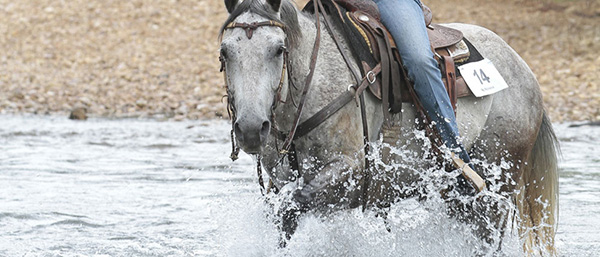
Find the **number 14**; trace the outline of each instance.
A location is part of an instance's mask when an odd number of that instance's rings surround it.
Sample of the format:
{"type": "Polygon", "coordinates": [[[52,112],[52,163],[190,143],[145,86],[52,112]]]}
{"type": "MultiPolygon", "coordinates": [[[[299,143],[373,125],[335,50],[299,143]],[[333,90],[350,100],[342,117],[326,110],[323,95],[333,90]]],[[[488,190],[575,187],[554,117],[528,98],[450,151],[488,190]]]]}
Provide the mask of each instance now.
{"type": "Polygon", "coordinates": [[[479,69],[479,73],[477,70],[474,70],[474,76],[476,76],[479,80],[480,84],[483,84],[483,81],[487,81],[485,82],[490,83],[490,78],[486,76],[486,75],[483,70],[484,69],[479,69]]]}

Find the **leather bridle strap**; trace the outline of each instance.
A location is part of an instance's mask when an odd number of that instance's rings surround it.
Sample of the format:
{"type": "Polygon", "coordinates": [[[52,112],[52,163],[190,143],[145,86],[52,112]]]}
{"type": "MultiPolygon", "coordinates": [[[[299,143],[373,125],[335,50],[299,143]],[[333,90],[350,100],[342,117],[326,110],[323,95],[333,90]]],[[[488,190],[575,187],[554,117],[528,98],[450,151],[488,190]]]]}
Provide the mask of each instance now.
{"type": "MultiPolygon", "coordinates": [[[[358,105],[360,102],[359,96],[361,96],[364,91],[370,84],[368,77],[373,76],[373,77],[378,76],[381,71],[381,65],[378,65],[370,71],[374,74],[363,77],[360,85],[356,90],[353,85],[349,87],[347,91],[345,91],[316,113],[309,118],[298,125],[294,138],[295,139],[301,138],[317,127],[323,122],[338,111],[343,107],[354,99],[358,105]]],[[[285,134],[283,137],[285,138],[285,134]]],[[[279,136],[280,138],[283,136],[279,136]]]]}
{"type": "MultiPolygon", "coordinates": [[[[381,71],[381,64],[379,64],[371,70],[364,70],[367,75],[363,78],[361,78],[357,71],[350,65],[351,61],[342,49],[340,41],[335,33],[330,33],[335,42],[338,47],[338,49],[357,81],[357,86],[350,86],[347,91],[345,91],[312,116],[297,126],[297,129],[293,139],[301,138],[317,127],[323,122],[342,108],[354,98],[358,106],[360,101],[359,97],[368,86],[372,84],[381,71]],[[353,93],[351,89],[355,89],[353,93]]],[[[325,23],[329,30],[331,31],[331,22],[325,14],[324,17],[325,23]]],[[[368,137],[368,128],[365,128],[367,122],[364,122],[363,127],[365,137],[368,137]]],[[[314,5],[318,4],[322,10],[324,9],[320,1],[314,5]]]]}
{"type": "Polygon", "coordinates": [[[294,139],[300,138],[304,136],[317,127],[328,118],[354,99],[354,93],[350,91],[345,91],[323,108],[308,119],[298,125],[296,133],[294,139]]]}
{"type": "MultiPolygon", "coordinates": [[[[314,7],[316,23],[316,36],[311,56],[309,69],[309,73],[307,76],[303,90],[301,99],[299,103],[295,119],[293,124],[280,152],[282,154],[288,154],[289,150],[295,136],[304,105],[306,101],[306,97],[311,84],[312,79],[314,74],[318,53],[320,46],[320,36],[321,31],[320,24],[319,12],[319,8],[317,4],[315,4],[314,7]]],[[[316,0],[314,1],[320,2],[320,0],[316,0]]]]}
{"type": "MultiPolygon", "coordinates": [[[[279,27],[285,31],[285,25],[277,21],[269,20],[270,21],[247,23],[241,23],[233,22],[227,25],[224,29],[243,28],[246,32],[246,36],[251,40],[254,30],[263,26],[268,26],[279,27]]],[[[281,91],[285,80],[285,76],[288,64],[288,59],[287,40],[285,50],[283,54],[283,63],[281,75],[276,96],[275,94],[274,105],[279,101],[281,101],[281,91]]],[[[231,97],[226,77],[225,79],[225,86],[227,91],[228,111],[230,117],[235,121],[235,110],[231,102],[231,97]]],[[[257,173],[262,194],[265,195],[265,190],[264,181],[262,175],[262,170],[260,156],[257,157],[257,173]]],[[[235,144],[234,136],[233,121],[232,124],[231,136],[232,148],[232,152],[230,158],[234,161],[238,159],[239,149],[235,144]]],[[[223,56],[220,56],[219,59],[221,63],[220,72],[226,72],[225,65],[225,60],[223,56]]]]}
{"type": "MultiPolygon", "coordinates": [[[[362,92],[358,92],[357,88],[366,88],[361,84],[366,84],[367,81],[371,82],[368,77],[361,79],[360,73],[351,65],[351,61],[342,47],[340,40],[335,33],[332,32],[332,27],[331,22],[327,14],[323,14],[325,24],[339,51],[353,75],[356,81],[356,87],[349,86],[348,91],[344,92],[324,108],[297,127],[299,132],[298,137],[305,135],[343,107],[344,106],[353,99],[360,95],[361,118],[363,130],[363,134],[365,161],[365,167],[362,196],[363,202],[363,211],[365,210],[367,195],[367,191],[370,181],[370,175],[368,171],[371,165],[368,156],[370,152],[370,148],[368,143],[369,137],[368,127],[366,115],[364,96],[362,92]],[[352,87],[355,92],[353,93],[349,91],[352,87]]],[[[315,8],[315,15],[318,15],[318,11],[317,6],[325,13],[325,9],[320,0],[313,0],[315,8]]],[[[319,21],[318,16],[317,17],[317,24],[319,21]]],[[[335,4],[334,7],[338,8],[335,4]]]]}
{"type": "MultiPolygon", "coordinates": [[[[298,125],[294,140],[307,134],[344,106],[351,101],[354,95],[350,90],[344,92],[322,109],[305,121],[298,125]]],[[[323,15],[326,26],[337,47],[348,67],[354,75],[357,85],[360,84],[361,77],[358,73],[350,64],[350,60],[342,47],[339,39],[336,34],[331,32],[331,21],[327,15],[323,15]]],[[[322,10],[324,10],[321,0],[313,2],[314,7],[318,6],[322,10]]]]}
{"type": "Polygon", "coordinates": [[[268,21],[248,23],[242,23],[232,22],[228,24],[224,29],[240,28],[244,29],[246,32],[246,36],[250,39],[251,39],[254,31],[255,30],[259,27],[264,26],[272,26],[279,27],[285,30],[285,25],[279,22],[271,20],[268,21]]]}

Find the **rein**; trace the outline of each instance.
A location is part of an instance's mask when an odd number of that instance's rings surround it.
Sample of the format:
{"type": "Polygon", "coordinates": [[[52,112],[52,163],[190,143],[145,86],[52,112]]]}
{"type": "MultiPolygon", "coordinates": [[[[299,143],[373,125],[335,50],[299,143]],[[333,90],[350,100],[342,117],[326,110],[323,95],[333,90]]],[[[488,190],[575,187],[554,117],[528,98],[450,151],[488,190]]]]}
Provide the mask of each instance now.
{"type": "Polygon", "coordinates": [[[302,93],[302,96],[298,106],[296,117],[289,133],[282,147],[283,149],[279,152],[282,154],[288,154],[297,129],[304,105],[306,100],[306,96],[311,84],[315,69],[319,50],[320,46],[320,42],[321,30],[320,25],[319,10],[317,5],[314,6],[316,25],[316,36],[311,56],[309,70],[302,93]]]}

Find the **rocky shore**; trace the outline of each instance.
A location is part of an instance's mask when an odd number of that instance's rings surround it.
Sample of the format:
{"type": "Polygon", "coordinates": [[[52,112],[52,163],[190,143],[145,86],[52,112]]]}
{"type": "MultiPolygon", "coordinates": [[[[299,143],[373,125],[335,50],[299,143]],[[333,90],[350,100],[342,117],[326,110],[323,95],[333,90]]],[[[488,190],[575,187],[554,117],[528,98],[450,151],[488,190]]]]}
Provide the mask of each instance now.
{"type": "MultiPolygon", "coordinates": [[[[118,1],[114,0],[96,1],[14,1],[0,0],[0,113],[24,113],[68,115],[72,109],[83,109],[91,117],[152,117],[178,120],[185,119],[208,119],[228,116],[221,100],[224,93],[222,76],[219,72],[217,32],[227,16],[222,1],[202,0],[118,1]]],[[[545,1],[526,1],[460,0],[456,1],[426,0],[427,4],[433,9],[435,22],[460,22],[477,24],[493,30],[502,37],[528,62],[541,84],[547,108],[553,121],[600,120],[600,2],[583,0],[565,2],[545,1]]]]}

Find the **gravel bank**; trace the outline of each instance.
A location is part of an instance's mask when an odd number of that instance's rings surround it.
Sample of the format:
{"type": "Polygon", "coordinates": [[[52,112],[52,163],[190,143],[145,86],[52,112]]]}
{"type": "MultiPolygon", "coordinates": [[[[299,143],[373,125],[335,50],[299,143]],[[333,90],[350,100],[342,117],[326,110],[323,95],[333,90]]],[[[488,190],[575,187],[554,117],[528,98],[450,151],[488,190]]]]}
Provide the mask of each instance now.
{"type": "MultiPolygon", "coordinates": [[[[200,119],[226,116],[225,105],[220,102],[223,93],[222,76],[219,72],[217,32],[227,15],[222,1],[200,0],[118,1],[114,0],[92,1],[75,0],[66,2],[45,0],[15,1],[0,0],[0,113],[66,114],[75,107],[85,107],[91,116],[112,117],[161,117],[173,119],[200,119]]],[[[433,8],[436,22],[462,22],[482,25],[498,33],[529,63],[541,83],[547,107],[554,121],[581,120],[600,120],[600,56],[600,2],[587,0],[559,3],[524,1],[460,0],[456,1],[428,0],[427,4],[433,8]]]]}

